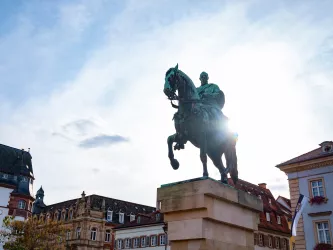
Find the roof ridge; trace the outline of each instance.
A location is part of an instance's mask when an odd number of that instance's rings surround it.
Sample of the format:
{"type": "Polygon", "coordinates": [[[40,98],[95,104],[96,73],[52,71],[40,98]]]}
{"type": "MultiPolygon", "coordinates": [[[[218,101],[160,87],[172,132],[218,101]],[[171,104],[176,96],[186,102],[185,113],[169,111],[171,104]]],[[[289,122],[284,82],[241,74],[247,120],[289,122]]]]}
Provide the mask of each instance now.
{"type": "Polygon", "coordinates": [[[103,196],[95,194],[90,194],[92,195],[87,195],[86,197],[96,196],[97,197],[103,198],[112,199],[116,201],[125,202],[130,204],[142,206],[152,208],[156,209],[155,208],[155,207],[142,204],[132,202],[124,200],[120,200],[115,198],[103,196]]]}

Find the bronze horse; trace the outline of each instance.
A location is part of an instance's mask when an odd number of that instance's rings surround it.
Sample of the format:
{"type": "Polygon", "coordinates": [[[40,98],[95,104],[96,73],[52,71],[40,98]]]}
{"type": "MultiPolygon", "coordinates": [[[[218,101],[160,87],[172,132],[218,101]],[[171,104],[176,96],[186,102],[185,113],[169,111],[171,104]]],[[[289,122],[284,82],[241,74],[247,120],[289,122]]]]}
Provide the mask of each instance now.
{"type": "Polygon", "coordinates": [[[208,107],[203,103],[198,94],[195,86],[192,81],[185,73],[178,69],[178,63],[177,66],[168,70],[165,77],[164,92],[170,100],[178,100],[179,106],[172,105],[179,109],[175,116],[179,122],[175,123],[176,133],[169,136],[167,140],[168,146],[168,155],[171,165],[175,170],[179,168],[179,162],[174,158],[173,147],[173,143],[181,144],[190,141],[196,147],[200,148],[200,158],[203,165],[203,176],[208,178],[207,161],[207,155],[218,169],[221,175],[221,182],[227,183],[227,176],[229,172],[235,185],[238,180],[237,160],[236,149],[236,143],[237,139],[234,134],[226,128],[226,124],[222,124],[213,120],[208,107]],[[225,156],[227,168],[224,167],[222,159],[223,153],[225,156]]]}

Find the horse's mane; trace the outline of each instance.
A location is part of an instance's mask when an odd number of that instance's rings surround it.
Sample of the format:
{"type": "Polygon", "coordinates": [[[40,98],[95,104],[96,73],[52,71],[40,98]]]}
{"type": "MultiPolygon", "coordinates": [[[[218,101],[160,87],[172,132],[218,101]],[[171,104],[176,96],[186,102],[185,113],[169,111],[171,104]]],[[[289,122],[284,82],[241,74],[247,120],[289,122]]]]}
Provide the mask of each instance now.
{"type": "MultiPolygon", "coordinates": [[[[187,81],[193,84],[193,86],[195,86],[192,80],[182,71],[178,69],[177,72],[180,73],[181,78],[182,77],[187,81]]],[[[174,68],[170,68],[166,73],[165,76],[167,76],[173,69],[174,71],[174,68]]]]}

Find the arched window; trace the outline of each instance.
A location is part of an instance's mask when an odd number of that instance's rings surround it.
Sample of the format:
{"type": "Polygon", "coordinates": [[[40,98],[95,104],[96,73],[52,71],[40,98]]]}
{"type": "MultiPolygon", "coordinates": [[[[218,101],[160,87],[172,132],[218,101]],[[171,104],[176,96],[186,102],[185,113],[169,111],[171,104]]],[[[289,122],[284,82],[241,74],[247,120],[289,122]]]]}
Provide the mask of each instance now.
{"type": "Polygon", "coordinates": [[[72,220],[73,218],[73,210],[70,210],[69,219],[72,220]]]}
{"type": "Polygon", "coordinates": [[[110,238],[111,232],[110,230],[106,230],[105,238],[105,242],[110,242],[110,238]]]}
{"type": "Polygon", "coordinates": [[[79,227],[77,227],[76,232],[76,238],[79,239],[80,239],[81,232],[81,228],[79,227]]]}
{"type": "Polygon", "coordinates": [[[96,228],[92,228],[91,231],[91,239],[90,237],[91,240],[96,241],[97,237],[97,229],[96,228]]]}
{"type": "Polygon", "coordinates": [[[23,200],[19,200],[18,204],[18,208],[21,209],[25,209],[26,205],[26,202],[23,200]]]}
{"type": "Polygon", "coordinates": [[[68,230],[66,232],[66,240],[70,240],[71,232],[72,231],[68,230]]]}

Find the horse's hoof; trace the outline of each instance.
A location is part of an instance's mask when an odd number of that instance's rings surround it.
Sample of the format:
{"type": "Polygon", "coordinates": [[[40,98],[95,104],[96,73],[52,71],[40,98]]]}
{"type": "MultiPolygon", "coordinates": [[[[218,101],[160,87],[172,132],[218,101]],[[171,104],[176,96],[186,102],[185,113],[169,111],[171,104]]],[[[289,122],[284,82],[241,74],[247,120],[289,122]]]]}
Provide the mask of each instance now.
{"type": "Polygon", "coordinates": [[[179,164],[178,160],[174,159],[172,160],[171,161],[171,165],[174,170],[177,170],[179,168],[179,164]]]}
{"type": "Polygon", "coordinates": [[[221,182],[225,184],[228,184],[228,181],[227,176],[222,176],[221,178],[221,182]]]}

